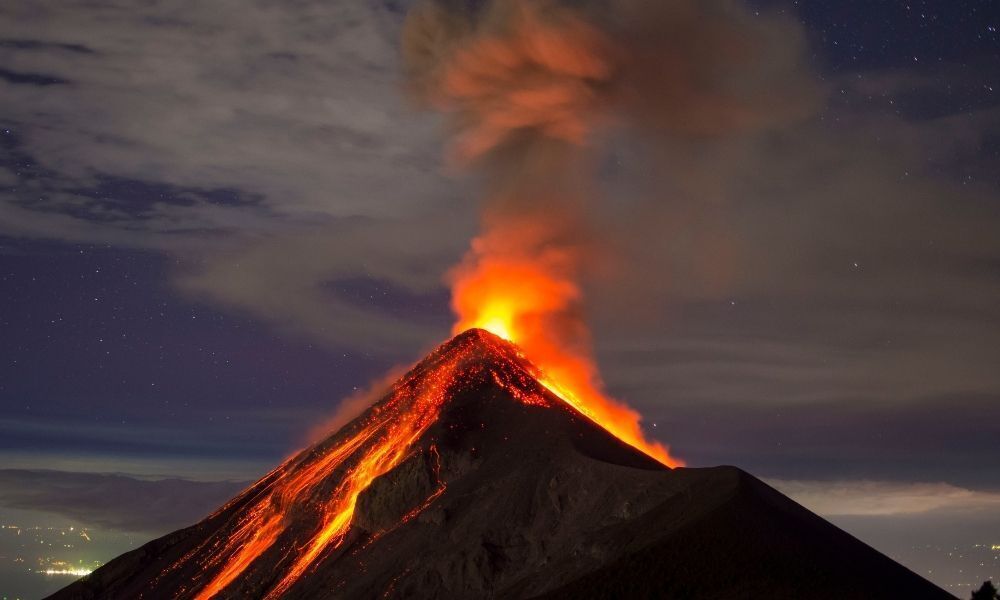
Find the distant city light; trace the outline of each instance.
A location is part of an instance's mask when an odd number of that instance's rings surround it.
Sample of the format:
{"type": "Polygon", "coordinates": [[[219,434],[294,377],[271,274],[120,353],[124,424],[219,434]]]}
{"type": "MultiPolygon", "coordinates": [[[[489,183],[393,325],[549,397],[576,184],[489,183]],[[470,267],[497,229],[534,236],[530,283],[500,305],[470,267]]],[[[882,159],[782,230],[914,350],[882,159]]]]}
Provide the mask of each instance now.
{"type": "Polygon", "coordinates": [[[88,575],[92,573],[93,569],[77,568],[53,569],[50,568],[40,572],[46,575],[68,575],[80,577],[88,575]]]}

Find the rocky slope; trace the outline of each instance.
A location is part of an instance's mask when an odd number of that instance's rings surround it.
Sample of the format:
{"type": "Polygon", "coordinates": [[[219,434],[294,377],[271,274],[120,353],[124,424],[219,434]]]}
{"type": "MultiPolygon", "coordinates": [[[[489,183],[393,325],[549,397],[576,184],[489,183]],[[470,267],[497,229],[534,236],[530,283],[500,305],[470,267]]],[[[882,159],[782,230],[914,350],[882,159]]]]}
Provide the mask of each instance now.
{"type": "Polygon", "coordinates": [[[334,435],[290,460],[201,523],[159,539],[121,557],[51,597],[60,600],[100,598],[624,598],[951,598],[948,594],[811,513],[748,474],[733,467],[669,469],[624,444],[544,389],[515,347],[483,331],[473,329],[444,344],[399,381],[382,401],[334,435]]]}

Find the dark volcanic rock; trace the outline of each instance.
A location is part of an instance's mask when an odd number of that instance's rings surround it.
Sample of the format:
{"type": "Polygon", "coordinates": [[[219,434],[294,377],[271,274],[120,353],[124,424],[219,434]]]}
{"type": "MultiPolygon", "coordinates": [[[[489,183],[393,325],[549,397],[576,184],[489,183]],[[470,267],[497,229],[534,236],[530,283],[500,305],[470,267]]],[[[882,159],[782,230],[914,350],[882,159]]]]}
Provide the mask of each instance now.
{"type": "MultiPolygon", "coordinates": [[[[421,379],[435,378],[441,364],[456,364],[459,384],[450,388],[436,417],[397,466],[372,482],[358,497],[350,531],[339,546],[328,548],[281,598],[796,598],[852,599],[873,598],[943,599],[951,596],[808,511],[746,473],[732,467],[671,470],[626,445],[542,389],[514,348],[483,331],[469,331],[441,347],[401,381],[419,391],[421,379]],[[519,393],[545,399],[537,405],[516,400],[519,393]]],[[[93,598],[193,598],[214,574],[201,567],[233,537],[237,525],[285,478],[343,444],[371,416],[405,409],[386,398],[355,422],[277,469],[207,520],[126,554],[51,597],[58,600],[93,598]]],[[[282,532],[277,541],[216,597],[223,598],[263,598],[288,569],[290,558],[317,529],[317,506],[333,492],[351,467],[350,461],[326,473],[323,483],[285,508],[282,532]]]]}

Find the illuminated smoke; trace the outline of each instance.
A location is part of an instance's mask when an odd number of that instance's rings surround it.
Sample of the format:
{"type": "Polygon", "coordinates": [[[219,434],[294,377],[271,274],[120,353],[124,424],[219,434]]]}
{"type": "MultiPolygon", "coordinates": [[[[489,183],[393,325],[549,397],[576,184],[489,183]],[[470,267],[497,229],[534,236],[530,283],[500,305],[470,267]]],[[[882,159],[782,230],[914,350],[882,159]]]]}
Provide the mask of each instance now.
{"type": "Polygon", "coordinates": [[[662,446],[643,437],[637,412],[606,396],[592,355],[581,290],[596,259],[608,253],[587,217],[587,204],[596,198],[589,145],[596,127],[616,123],[634,126],[656,136],[713,136],[751,129],[808,114],[814,102],[813,87],[798,76],[801,36],[789,21],[753,16],[738,3],[725,0],[677,0],[574,3],[538,0],[495,0],[478,6],[434,1],[416,6],[404,29],[403,52],[410,91],[419,103],[449,115],[451,162],[483,168],[489,181],[482,229],[463,262],[450,273],[457,333],[469,327],[483,327],[518,343],[547,376],[547,385],[624,440],[670,465],[681,464],[662,446]]]}
{"type": "Polygon", "coordinates": [[[454,156],[461,161],[472,161],[511,145],[530,145],[545,139],[575,145],[584,143],[606,96],[599,89],[607,84],[615,71],[604,35],[571,12],[546,3],[514,1],[493,3],[477,23],[459,26],[455,16],[433,3],[417,8],[404,32],[404,52],[413,90],[432,106],[455,116],[454,156]]]}
{"type": "Polygon", "coordinates": [[[609,119],[638,126],[648,133],[675,136],[711,136],[733,134],[811,116],[821,95],[803,62],[805,40],[801,28],[792,18],[751,13],[742,2],[727,0],[619,0],[604,2],[559,2],[551,0],[495,0],[475,9],[442,0],[421,3],[412,11],[404,30],[402,49],[410,92],[419,102],[451,115],[453,155],[470,161],[491,153],[494,169],[525,163],[514,155],[547,140],[582,146],[594,128],[609,119]]]}

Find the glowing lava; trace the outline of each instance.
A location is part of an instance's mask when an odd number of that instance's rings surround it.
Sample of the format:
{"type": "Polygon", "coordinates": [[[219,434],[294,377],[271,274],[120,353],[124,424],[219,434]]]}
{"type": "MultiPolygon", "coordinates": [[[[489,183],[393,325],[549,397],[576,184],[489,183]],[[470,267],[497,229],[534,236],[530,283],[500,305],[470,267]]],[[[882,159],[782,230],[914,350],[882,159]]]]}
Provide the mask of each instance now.
{"type": "Polygon", "coordinates": [[[580,290],[575,281],[577,258],[570,249],[550,246],[534,252],[522,252],[533,245],[525,244],[512,251],[508,240],[518,234],[507,229],[494,229],[475,241],[467,260],[452,273],[452,306],[458,318],[453,330],[456,334],[471,328],[482,328],[518,345],[530,362],[540,369],[539,381],[551,391],[620,439],[671,467],[682,466],[683,462],[670,455],[666,446],[646,438],[641,428],[639,413],[602,393],[596,365],[589,353],[589,332],[579,313],[580,290]]]}
{"type": "MultiPolygon", "coordinates": [[[[417,442],[438,419],[443,405],[459,390],[489,381],[507,390],[514,399],[532,406],[551,406],[534,380],[534,372],[512,346],[481,332],[472,332],[447,343],[402,378],[385,398],[340,433],[290,459],[211,517],[223,519],[237,503],[245,504],[220,531],[168,568],[163,574],[182,568],[196,555],[200,573],[212,574],[207,583],[192,582],[197,591],[180,590],[174,597],[209,600],[250,574],[249,568],[264,555],[278,556],[277,581],[269,586],[265,598],[279,599],[311,568],[340,548],[351,526],[359,496],[378,478],[420,451],[417,442]],[[483,361],[484,351],[492,357],[491,361],[483,361]],[[491,371],[487,364],[500,365],[491,371]]],[[[428,449],[434,460],[434,472],[438,489],[402,517],[395,527],[407,523],[429,506],[446,490],[440,475],[440,458],[434,445],[428,449]]],[[[375,531],[373,539],[385,534],[375,531]]]]}
{"type": "Polygon", "coordinates": [[[440,458],[432,437],[425,437],[450,399],[460,392],[495,385],[524,405],[552,408],[562,399],[625,441],[668,464],[676,464],[662,447],[645,441],[638,429],[638,415],[598,394],[582,377],[592,375],[590,362],[547,345],[547,336],[516,310],[518,297],[501,293],[506,287],[524,292],[519,298],[532,297],[542,306],[556,306],[552,295],[574,298],[575,288],[565,282],[543,278],[527,265],[500,266],[469,292],[490,288],[489,310],[480,315],[486,326],[507,337],[525,341],[548,369],[544,376],[517,347],[481,330],[465,332],[436,350],[395,384],[386,397],[335,435],[291,458],[207,520],[219,522],[217,531],[161,574],[181,569],[197,568],[189,587],[178,590],[174,597],[208,600],[219,595],[232,596],[253,589],[267,599],[278,600],[318,564],[350,551],[351,544],[345,544],[360,496],[378,478],[420,453],[432,463],[436,489],[385,530],[368,533],[368,543],[407,523],[433,504],[447,489],[440,473],[440,458]],[[517,286],[496,285],[496,274],[517,275],[517,286]],[[259,561],[272,566],[263,574],[252,566],[259,561]]]}

